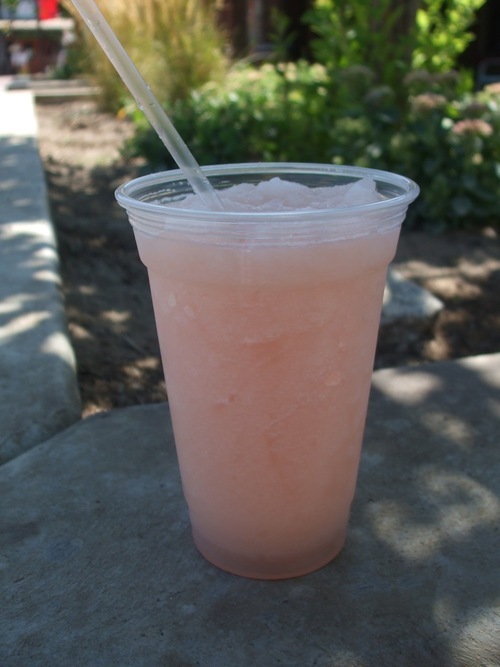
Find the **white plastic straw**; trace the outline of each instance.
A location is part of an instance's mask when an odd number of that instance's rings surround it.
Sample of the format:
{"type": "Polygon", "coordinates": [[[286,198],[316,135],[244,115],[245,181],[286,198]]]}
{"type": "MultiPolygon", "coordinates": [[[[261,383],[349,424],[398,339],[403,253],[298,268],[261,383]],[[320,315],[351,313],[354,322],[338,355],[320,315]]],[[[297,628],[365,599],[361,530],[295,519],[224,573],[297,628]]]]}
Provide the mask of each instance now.
{"type": "Polygon", "coordinates": [[[183,173],[195,193],[199,195],[206,205],[215,210],[221,210],[222,206],[216,193],[190,151],[156,98],[153,94],[106,20],[93,0],[71,0],[123,81],[135,99],[138,106],[144,113],[183,173]]]}

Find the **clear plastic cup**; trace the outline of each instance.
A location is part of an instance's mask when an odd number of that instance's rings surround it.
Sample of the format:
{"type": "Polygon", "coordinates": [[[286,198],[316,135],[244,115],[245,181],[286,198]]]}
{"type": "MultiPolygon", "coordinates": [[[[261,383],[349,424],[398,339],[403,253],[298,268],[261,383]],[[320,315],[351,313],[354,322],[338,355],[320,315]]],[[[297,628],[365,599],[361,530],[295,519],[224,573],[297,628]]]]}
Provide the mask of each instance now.
{"type": "Polygon", "coordinates": [[[409,179],[390,173],[359,168],[308,164],[262,164],[210,166],[204,170],[216,190],[240,183],[256,183],[276,176],[314,188],[350,183],[365,177],[373,179],[382,199],[373,203],[320,209],[270,212],[236,212],[181,209],[177,203],[192,191],[180,171],[149,175],[132,181],[117,190],[117,201],[126,209],[136,237],[139,254],[148,271],[184,494],[188,505],[194,540],[201,553],[216,566],[238,575],[262,579],[292,578],[316,570],[332,560],[344,546],[352,500],[354,495],[387,268],[394,255],[401,226],[408,206],[418,195],[418,187],[409,179]]]}

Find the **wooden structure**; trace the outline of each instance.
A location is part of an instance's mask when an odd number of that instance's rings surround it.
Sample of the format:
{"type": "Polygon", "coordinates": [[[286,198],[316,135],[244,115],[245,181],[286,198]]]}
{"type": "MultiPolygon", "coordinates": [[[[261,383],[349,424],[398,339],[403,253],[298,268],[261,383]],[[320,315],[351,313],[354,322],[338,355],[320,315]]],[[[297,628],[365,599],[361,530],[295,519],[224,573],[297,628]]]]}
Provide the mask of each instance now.
{"type": "Polygon", "coordinates": [[[11,9],[4,0],[0,0],[0,74],[16,73],[29,74],[41,73],[56,66],[61,49],[74,29],[74,21],[70,18],[63,18],[58,16],[58,0],[20,0],[15,11],[11,9]]]}
{"type": "Polygon", "coordinates": [[[222,24],[229,36],[234,56],[264,53],[270,50],[272,31],[272,19],[273,11],[278,10],[288,18],[290,33],[294,35],[290,49],[292,58],[305,55],[304,50],[307,45],[308,38],[307,29],[301,21],[302,16],[313,4],[313,0],[222,0],[220,12],[220,19],[222,24]]]}

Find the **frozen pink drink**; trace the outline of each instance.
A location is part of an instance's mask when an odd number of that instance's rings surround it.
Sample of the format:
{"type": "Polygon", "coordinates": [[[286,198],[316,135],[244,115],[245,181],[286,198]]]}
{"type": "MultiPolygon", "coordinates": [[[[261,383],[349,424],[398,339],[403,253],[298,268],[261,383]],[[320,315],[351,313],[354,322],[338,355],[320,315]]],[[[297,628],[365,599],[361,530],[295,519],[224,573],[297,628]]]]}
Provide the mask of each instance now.
{"type": "Polygon", "coordinates": [[[293,577],[313,571],[331,561],[343,547],[354,494],[387,267],[395,252],[400,227],[408,205],[419,191],[409,179],[383,172],[354,168],[313,165],[263,164],[213,167],[205,170],[223,200],[223,212],[202,210],[194,197],[186,197],[189,187],[178,171],[136,179],[117,191],[118,201],[126,208],[135,231],[140,256],[148,269],[183,487],[189,510],[195,543],[205,557],[220,568],[239,575],[265,579],[293,577]]]}

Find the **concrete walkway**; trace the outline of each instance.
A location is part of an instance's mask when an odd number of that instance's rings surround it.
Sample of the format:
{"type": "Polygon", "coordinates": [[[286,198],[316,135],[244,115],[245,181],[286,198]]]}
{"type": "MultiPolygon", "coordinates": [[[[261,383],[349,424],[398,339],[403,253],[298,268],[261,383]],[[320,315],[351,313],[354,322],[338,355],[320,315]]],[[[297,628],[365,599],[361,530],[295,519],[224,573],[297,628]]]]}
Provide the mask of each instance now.
{"type": "Polygon", "coordinates": [[[5,91],[7,78],[0,81],[0,390],[2,399],[0,403],[0,463],[16,456],[45,440],[80,418],[81,414],[75,369],[75,359],[67,334],[64,309],[60,289],[59,264],[55,238],[49,214],[44,176],[37,145],[37,130],[32,93],[28,91],[5,91]]]}
{"type": "MultiPolygon", "coordinates": [[[[81,421],[73,353],[68,341],[59,284],[58,259],[37,147],[32,97],[29,91],[3,92],[0,88],[0,450],[6,463],[0,467],[0,667],[231,667],[380,667],[497,667],[500,663],[500,530],[500,353],[461,361],[375,372],[359,482],[346,548],[335,562],[309,576],[281,582],[253,582],[226,574],[209,565],[194,549],[178,476],[168,406],[156,405],[117,410],[81,421]]],[[[397,279],[387,289],[397,290],[397,279]]]]}
{"type": "Polygon", "coordinates": [[[207,563],[193,548],[180,485],[167,405],[156,405],[118,410],[87,419],[0,468],[0,486],[9,503],[3,510],[0,651],[1,667],[122,667],[382,667],[497,667],[500,663],[500,474],[500,354],[457,362],[375,372],[359,483],[347,544],[339,559],[312,575],[281,582],[256,582],[225,574],[207,563]]]}

